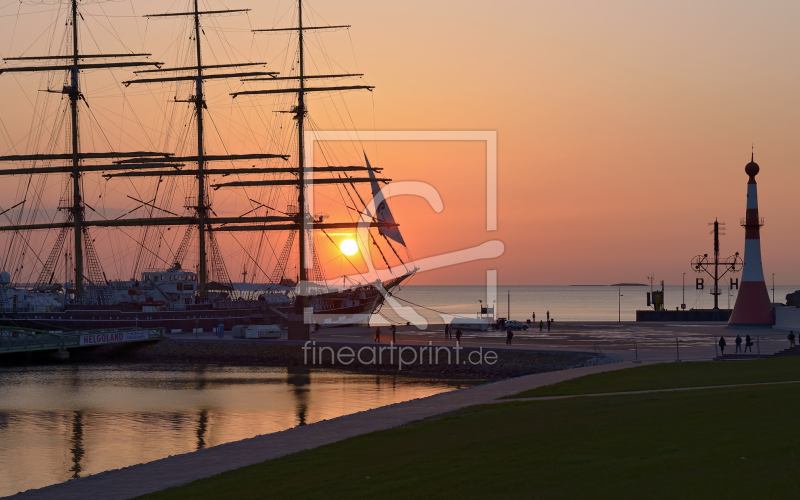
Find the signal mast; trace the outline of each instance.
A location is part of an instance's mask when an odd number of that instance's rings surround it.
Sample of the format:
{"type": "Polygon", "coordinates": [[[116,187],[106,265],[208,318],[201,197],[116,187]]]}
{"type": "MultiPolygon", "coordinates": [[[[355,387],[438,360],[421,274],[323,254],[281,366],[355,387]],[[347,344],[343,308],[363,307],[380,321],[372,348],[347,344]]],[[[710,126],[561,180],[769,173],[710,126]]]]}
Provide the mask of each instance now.
{"type": "MultiPolygon", "coordinates": [[[[725,222],[721,223],[716,220],[712,223],[709,223],[713,228],[710,234],[714,234],[714,250],[713,261],[709,261],[708,254],[698,255],[693,258],[691,264],[694,271],[699,274],[705,273],[714,280],[714,287],[711,293],[714,297],[714,310],[718,310],[718,299],[721,294],[718,284],[719,280],[729,272],[738,273],[742,266],[742,260],[737,252],[732,256],[728,257],[721,261],[719,256],[720,248],[719,235],[726,235],[719,230],[725,231],[725,222]],[[720,275],[720,268],[722,268],[722,272],[720,275]],[[710,269],[713,268],[713,275],[710,269]]],[[[701,290],[705,287],[703,278],[696,278],[696,289],[701,290]]],[[[731,290],[735,286],[738,290],[738,279],[731,281],[731,290]]]]}

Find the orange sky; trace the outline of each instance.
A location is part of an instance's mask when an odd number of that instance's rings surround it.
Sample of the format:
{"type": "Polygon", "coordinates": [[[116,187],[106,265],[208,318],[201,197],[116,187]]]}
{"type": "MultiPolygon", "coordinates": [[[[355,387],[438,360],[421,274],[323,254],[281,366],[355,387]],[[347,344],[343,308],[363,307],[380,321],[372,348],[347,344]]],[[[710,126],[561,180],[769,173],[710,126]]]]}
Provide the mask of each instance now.
{"type": "MultiPolygon", "coordinates": [[[[462,265],[418,275],[412,284],[481,284],[487,269],[497,269],[500,284],[555,284],[643,282],[649,273],[678,285],[693,255],[712,251],[709,223],[717,217],[729,225],[721,246],[724,256],[743,250],[744,230],[737,225],[745,210],[745,166],[753,143],[759,165],[760,212],[766,219],[762,242],[765,275],[775,272],[778,284],[800,283],[800,271],[792,255],[799,242],[795,191],[798,186],[798,71],[795,65],[800,7],[795,2],[664,2],[410,1],[393,3],[346,0],[310,3],[315,23],[352,24],[353,29],[324,35],[337,69],[366,73],[366,82],[377,87],[373,94],[347,96],[354,125],[364,130],[496,130],[498,134],[499,198],[499,231],[485,232],[484,148],[478,143],[365,143],[365,149],[388,178],[429,182],[439,190],[446,208],[437,215],[422,201],[411,198],[393,201],[393,208],[414,259],[456,250],[496,238],[505,242],[505,255],[493,261],[462,265]]],[[[236,51],[230,58],[282,62],[281,43],[249,35],[249,28],[287,26],[292,18],[280,16],[292,5],[287,0],[255,3],[236,0],[225,7],[254,9],[248,16],[223,18],[219,25],[236,51]]],[[[12,13],[50,10],[50,5],[13,3],[1,8],[0,55],[38,54],[47,44],[36,38],[50,23],[50,13],[25,15],[16,23],[12,13]]],[[[110,18],[126,47],[164,57],[171,42],[184,43],[171,21],[149,22],[129,16],[110,18]]],[[[39,77],[1,75],[2,121],[16,142],[29,130],[31,109],[24,96],[35,99],[39,77]]],[[[231,107],[225,86],[216,86],[217,95],[210,101],[221,127],[231,107]]],[[[148,0],[134,3],[136,15],[163,11],[164,4],[148,0]]],[[[121,47],[98,23],[91,32],[112,51],[121,47]]],[[[132,16],[130,3],[102,4],[108,15],[132,16]]],[[[337,120],[314,114],[320,128],[336,128],[337,120]]],[[[116,90],[98,82],[94,88],[113,96],[116,90]]],[[[248,139],[233,140],[233,147],[245,149],[248,139]]],[[[142,116],[154,104],[142,98],[142,116]]],[[[214,57],[226,62],[224,51],[216,47],[214,57]]],[[[325,105],[311,101],[312,115],[325,105]]],[[[0,142],[1,152],[10,150],[5,136],[0,142]]]]}

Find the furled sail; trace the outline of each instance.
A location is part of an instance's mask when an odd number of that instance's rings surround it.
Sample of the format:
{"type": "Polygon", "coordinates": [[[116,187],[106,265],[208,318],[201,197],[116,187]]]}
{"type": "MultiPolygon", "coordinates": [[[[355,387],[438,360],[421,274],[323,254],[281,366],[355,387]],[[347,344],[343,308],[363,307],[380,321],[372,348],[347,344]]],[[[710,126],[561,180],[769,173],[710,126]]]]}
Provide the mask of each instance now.
{"type": "Polygon", "coordinates": [[[381,188],[379,186],[366,154],[364,153],[366,164],[371,181],[372,192],[376,208],[376,212],[375,216],[378,222],[392,224],[392,226],[385,227],[383,226],[379,227],[380,234],[397,242],[404,246],[406,246],[398,227],[395,222],[391,211],[381,192],[381,188]]]}

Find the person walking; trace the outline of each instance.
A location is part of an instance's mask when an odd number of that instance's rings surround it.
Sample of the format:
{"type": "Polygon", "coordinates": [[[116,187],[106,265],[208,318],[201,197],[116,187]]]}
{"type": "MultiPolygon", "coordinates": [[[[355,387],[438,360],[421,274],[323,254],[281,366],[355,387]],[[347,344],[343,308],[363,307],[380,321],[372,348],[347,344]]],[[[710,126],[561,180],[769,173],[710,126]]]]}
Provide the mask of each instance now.
{"type": "Polygon", "coordinates": [[[379,343],[380,341],[380,328],[378,327],[376,327],[374,341],[379,343]]]}
{"type": "Polygon", "coordinates": [[[724,337],[720,337],[718,344],[721,350],[721,355],[724,356],[724,349],[726,345],[726,341],[725,341],[724,337]]]}
{"type": "Polygon", "coordinates": [[[392,342],[394,343],[398,342],[396,340],[396,325],[392,324],[390,330],[391,328],[392,338],[392,342]]]}
{"type": "Polygon", "coordinates": [[[532,314],[532,322],[535,323],[535,320],[536,316],[534,311],[532,314]]]}
{"type": "Polygon", "coordinates": [[[549,319],[548,320],[547,324],[548,332],[551,330],[551,324],[553,320],[549,319]]]}
{"type": "Polygon", "coordinates": [[[790,348],[795,347],[795,335],[792,330],[790,333],[787,337],[790,342],[790,348]]]}
{"type": "Polygon", "coordinates": [[[444,332],[444,338],[446,339],[450,337],[450,327],[449,325],[445,325],[444,332]]]}
{"type": "Polygon", "coordinates": [[[543,320],[540,320],[539,329],[540,327],[540,332],[544,331],[543,330],[544,322],[543,320]]]}
{"type": "Polygon", "coordinates": [[[748,352],[748,348],[752,354],[752,346],[753,344],[752,339],[749,334],[747,334],[745,340],[745,347],[744,352],[748,352]]]}
{"type": "Polygon", "coordinates": [[[735,349],[735,353],[739,353],[743,352],[741,350],[742,339],[741,336],[737,334],[735,341],[736,348],[735,349]]]}
{"type": "Polygon", "coordinates": [[[507,331],[507,335],[506,344],[508,345],[512,345],[513,333],[513,332],[510,327],[507,331]]]}
{"type": "Polygon", "coordinates": [[[457,329],[455,333],[455,337],[457,341],[457,343],[460,343],[460,338],[461,340],[462,333],[460,329],[457,329]]]}

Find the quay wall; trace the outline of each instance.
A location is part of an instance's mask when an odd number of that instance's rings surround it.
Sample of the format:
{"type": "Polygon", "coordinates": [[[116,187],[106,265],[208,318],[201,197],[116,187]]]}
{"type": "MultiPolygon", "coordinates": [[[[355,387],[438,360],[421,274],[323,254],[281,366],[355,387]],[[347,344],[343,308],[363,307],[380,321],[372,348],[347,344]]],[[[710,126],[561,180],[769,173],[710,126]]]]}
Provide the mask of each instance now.
{"type": "MultiPolygon", "coordinates": [[[[380,373],[391,372],[407,374],[488,380],[497,380],[532,374],[609,363],[617,360],[600,354],[591,353],[496,349],[497,361],[493,364],[461,364],[449,363],[404,365],[400,371],[397,364],[361,364],[357,361],[347,365],[331,363],[327,356],[324,364],[311,364],[305,360],[301,343],[289,343],[249,342],[164,339],[157,342],[119,346],[110,345],[72,351],[71,362],[199,364],[211,364],[233,366],[250,366],[328,368],[380,373]]],[[[474,349],[464,347],[460,354],[462,360],[474,349]]],[[[349,346],[354,350],[375,344],[354,344],[349,346]]],[[[331,347],[335,350],[346,345],[331,343],[331,347]]],[[[317,341],[317,347],[326,345],[317,341]]]]}
{"type": "Polygon", "coordinates": [[[708,321],[728,322],[731,314],[731,309],[700,309],[678,310],[669,310],[657,311],[648,309],[646,310],[636,310],[636,321],[642,321],[663,322],[667,321],[674,322],[689,321],[687,322],[708,321]]]}

